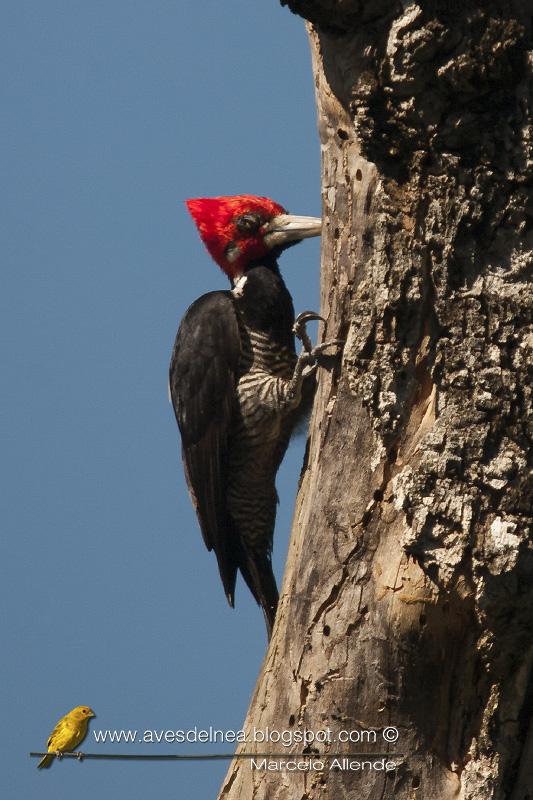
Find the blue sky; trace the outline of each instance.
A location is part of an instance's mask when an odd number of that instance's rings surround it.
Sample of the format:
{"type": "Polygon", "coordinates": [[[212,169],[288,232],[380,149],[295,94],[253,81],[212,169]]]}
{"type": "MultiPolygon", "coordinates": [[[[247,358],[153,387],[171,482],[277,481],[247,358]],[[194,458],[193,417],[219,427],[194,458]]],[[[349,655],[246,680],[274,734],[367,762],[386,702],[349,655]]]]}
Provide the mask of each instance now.
{"type": "MultiPolygon", "coordinates": [[[[41,773],[27,752],[42,748],[56,720],[77,704],[91,704],[98,716],[91,729],[241,728],[266,645],[263,616],[240,581],[235,612],[227,607],[213,556],[205,550],[184,484],[176,425],[167,398],[167,365],[178,322],[190,302],[205,291],[225,287],[225,279],[204,250],[182,202],[187,197],[242,193],[267,194],[296,214],[320,214],[319,153],[309,52],[303,22],[272,0],[142,0],[45,0],[2,3],[3,112],[2,243],[5,286],[1,299],[4,411],[3,420],[4,490],[2,561],[2,798],[141,798],[179,795],[193,800],[215,796],[227,764],[64,761],[41,773]]],[[[280,264],[298,310],[318,307],[319,243],[308,240],[285,254],[280,264]]],[[[277,480],[281,500],[275,539],[275,568],[281,580],[304,441],[293,444],[277,480]]],[[[184,746],[123,745],[114,749],[130,752],[186,752],[184,746]]],[[[103,751],[90,735],[83,748],[103,751]]],[[[205,754],[206,744],[188,750],[205,754]]]]}

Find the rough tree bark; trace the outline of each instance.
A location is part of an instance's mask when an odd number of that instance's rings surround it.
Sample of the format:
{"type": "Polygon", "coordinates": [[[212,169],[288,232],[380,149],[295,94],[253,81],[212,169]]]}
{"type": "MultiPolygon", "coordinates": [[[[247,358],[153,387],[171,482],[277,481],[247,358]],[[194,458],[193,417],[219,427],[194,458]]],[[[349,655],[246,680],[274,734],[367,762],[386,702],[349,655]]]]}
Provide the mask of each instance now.
{"type": "MultiPolygon", "coordinates": [[[[370,749],[403,754],[392,772],[329,770],[282,773],[253,769],[247,760],[233,762],[219,797],[296,800],[319,798],[527,799],[533,797],[533,601],[528,416],[531,407],[532,295],[527,283],[532,267],[532,231],[531,30],[532,0],[434,0],[398,3],[391,0],[286,0],[292,10],[308,19],[314,63],[323,164],[324,227],[321,313],[327,318],[327,335],[346,339],[342,364],[321,376],[311,424],[308,456],[302,477],[276,627],[244,727],[283,730],[376,730],[378,739],[370,749]],[[380,737],[384,726],[396,726],[400,739],[390,745],[380,737]]],[[[330,742],[306,749],[315,754],[368,750],[370,746],[330,742]]],[[[302,752],[302,747],[246,743],[242,750],[302,752]]]]}

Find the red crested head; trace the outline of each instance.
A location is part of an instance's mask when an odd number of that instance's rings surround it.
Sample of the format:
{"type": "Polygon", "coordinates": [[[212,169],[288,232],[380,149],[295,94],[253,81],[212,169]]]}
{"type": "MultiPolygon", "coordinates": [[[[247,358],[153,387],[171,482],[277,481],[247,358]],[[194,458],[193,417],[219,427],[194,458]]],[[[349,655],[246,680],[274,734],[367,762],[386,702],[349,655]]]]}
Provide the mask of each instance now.
{"type": "Polygon", "coordinates": [[[190,199],[186,201],[187,207],[198,229],[201,238],[211,256],[232,281],[244,272],[247,264],[266,255],[272,247],[265,235],[270,222],[275,218],[287,214],[282,206],[267,198],[250,195],[190,199]]]}

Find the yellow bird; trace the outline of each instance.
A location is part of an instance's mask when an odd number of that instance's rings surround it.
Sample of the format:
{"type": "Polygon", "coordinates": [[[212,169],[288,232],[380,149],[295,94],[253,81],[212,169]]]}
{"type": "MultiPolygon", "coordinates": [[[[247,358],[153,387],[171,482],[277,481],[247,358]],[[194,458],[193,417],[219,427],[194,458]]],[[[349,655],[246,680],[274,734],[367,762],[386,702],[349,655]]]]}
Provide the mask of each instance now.
{"type": "Polygon", "coordinates": [[[83,740],[87,734],[89,719],[96,716],[91,707],[83,706],[78,706],[61,718],[50,735],[47,744],[49,755],[45,755],[39,763],[37,768],[46,768],[50,767],[56,755],[65,752],[72,752],[83,740]]]}

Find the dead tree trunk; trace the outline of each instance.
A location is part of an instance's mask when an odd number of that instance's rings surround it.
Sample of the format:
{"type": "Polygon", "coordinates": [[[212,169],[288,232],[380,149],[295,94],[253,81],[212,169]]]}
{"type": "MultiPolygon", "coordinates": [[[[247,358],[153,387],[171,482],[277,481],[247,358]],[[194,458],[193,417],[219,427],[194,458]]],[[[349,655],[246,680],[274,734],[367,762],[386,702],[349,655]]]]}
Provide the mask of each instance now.
{"type": "MultiPolygon", "coordinates": [[[[246,731],[330,731],[329,740],[306,748],[324,767],[305,771],[272,771],[244,760],[233,762],[219,797],[296,800],[319,798],[524,800],[533,796],[533,568],[528,470],[532,348],[530,276],[533,238],[531,95],[531,0],[434,0],[397,3],[386,0],[289,0],[290,7],[310,21],[323,160],[324,227],[321,313],[327,318],[327,336],[347,339],[341,365],[321,374],[275,631],[245,723],[246,731]],[[331,768],[331,753],[394,752],[395,770],[331,768]],[[375,731],[376,741],[339,742],[340,731],[375,731]],[[399,729],[396,743],[382,737],[387,725],[399,729]]],[[[303,753],[304,746],[250,741],[242,751],[303,753]]]]}

